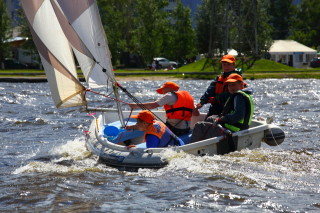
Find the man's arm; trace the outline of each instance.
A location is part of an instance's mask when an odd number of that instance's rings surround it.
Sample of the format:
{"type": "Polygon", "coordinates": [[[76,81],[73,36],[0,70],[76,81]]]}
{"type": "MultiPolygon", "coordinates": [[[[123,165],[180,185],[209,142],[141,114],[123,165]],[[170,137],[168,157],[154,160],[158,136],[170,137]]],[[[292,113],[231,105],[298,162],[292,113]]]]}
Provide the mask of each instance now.
{"type": "Polygon", "coordinates": [[[203,106],[203,105],[207,103],[210,98],[210,97],[214,97],[215,96],[216,80],[212,81],[206,91],[200,99],[200,103],[197,104],[197,108],[199,108],[203,106]]]}
{"type": "Polygon", "coordinates": [[[134,109],[141,108],[141,106],[139,105],[144,105],[145,108],[149,109],[153,109],[159,107],[159,105],[155,102],[149,102],[140,104],[133,103],[128,104],[130,108],[134,109]]]}

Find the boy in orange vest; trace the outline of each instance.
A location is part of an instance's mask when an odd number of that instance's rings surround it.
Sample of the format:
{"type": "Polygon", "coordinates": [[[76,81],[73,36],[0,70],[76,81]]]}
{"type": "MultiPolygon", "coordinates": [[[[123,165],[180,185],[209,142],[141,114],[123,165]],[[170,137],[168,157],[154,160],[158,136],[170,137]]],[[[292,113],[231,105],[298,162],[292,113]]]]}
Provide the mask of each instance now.
{"type": "Polygon", "coordinates": [[[200,101],[196,106],[197,109],[200,109],[203,105],[207,103],[211,103],[211,105],[208,112],[206,117],[208,117],[212,115],[217,115],[221,114],[225,101],[228,99],[229,95],[227,91],[226,85],[224,84],[230,74],[234,73],[241,74],[236,68],[236,60],[234,56],[232,55],[226,54],[228,55],[224,55],[220,61],[222,66],[223,72],[220,76],[216,76],[218,77],[213,81],[210,84],[206,91],[200,99],[200,101]]]}
{"type": "MultiPolygon", "coordinates": [[[[191,117],[194,109],[194,100],[190,93],[186,91],[179,91],[179,87],[176,83],[168,81],[163,86],[156,90],[160,94],[165,95],[153,102],[142,103],[143,106],[148,109],[153,109],[158,107],[163,106],[166,112],[166,117],[167,119],[166,124],[172,132],[173,132],[177,135],[182,135],[188,133],[190,130],[191,117]]],[[[141,107],[137,104],[133,103],[128,105],[133,109],[141,107]]]]}
{"type": "Polygon", "coordinates": [[[184,145],[184,142],[179,138],[175,135],[172,132],[165,124],[160,121],[155,120],[154,116],[151,112],[147,110],[142,110],[139,114],[131,116],[131,118],[133,118],[137,119],[137,123],[136,124],[131,126],[127,126],[126,129],[130,130],[130,129],[134,130],[145,131],[144,137],[145,139],[147,148],[167,147],[170,146],[179,146],[184,145]]]}

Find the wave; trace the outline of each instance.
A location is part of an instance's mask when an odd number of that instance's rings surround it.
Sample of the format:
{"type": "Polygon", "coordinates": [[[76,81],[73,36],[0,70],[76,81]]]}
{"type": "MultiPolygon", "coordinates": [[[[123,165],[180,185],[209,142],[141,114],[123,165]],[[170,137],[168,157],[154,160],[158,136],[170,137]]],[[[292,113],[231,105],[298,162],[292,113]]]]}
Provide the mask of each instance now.
{"type": "Polygon", "coordinates": [[[49,150],[47,154],[43,153],[39,153],[35,156],[28,160],[27,159],[27,164],[15,170],[12,174],[31,173],[35,172],[40,173],[54,173],[65,174],[91,172],[98,172],[102,173],[108,171],[115,171],[117,169],[109,168],[101,164],[97,164],[97,157],[91,155],[91,153],[86,150],[85,145],[84,138],[77,138],[73,140],[68,141],[64,144],[60,145],[49,150]]]}
{"type": "Polygon", "coordinates": [[[42,118],[37,118],[38,117],[34,118],[26,119],[21,120],[16,118],[2,118],[3,121],[6,122],[6,126],[9,125],[45,125],[50,124],[50,122],[42,118]]]}

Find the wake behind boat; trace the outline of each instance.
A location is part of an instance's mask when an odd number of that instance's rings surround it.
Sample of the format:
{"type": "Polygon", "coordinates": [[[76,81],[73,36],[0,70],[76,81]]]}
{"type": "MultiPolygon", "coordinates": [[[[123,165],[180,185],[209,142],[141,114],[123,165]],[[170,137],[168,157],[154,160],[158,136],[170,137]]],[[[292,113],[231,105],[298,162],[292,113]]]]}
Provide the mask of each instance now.
{"type": "MultiPolygon", "coordinates": [[[[100,157],[101,161],[111,166],[120,167],[132,167],[157,168],[165,166],[168,162],[162,154],[167,148],[145,148],[143,140],[144,132],[126,131],[116,135],[105,135],[105,127],[110,126],[118,129],[135,120],[128,120],[130,112],[122,111],[118,92],[119,88],[136,103],[141,103],[116,81],[112,67],[110,53],[106,36],[101,21],[96,1],[92,0],[21,0],[22,6],[28,21],[33,40],[38,50],[47,78],[54,103],[57,108],[78,107],[78,106],[88,108],[87,94],[103,95],[114,100],[116,109],[109,110],[93,120],[87,135],[86,145],[89,151],[100,157]],[[79,81],[75,61],[78,61],[87,83],[88,87],[79,81]],[[102,88],[109,93],[109,88],[114,94],[110,97],[93,89],[102,88]],[[126,140],[131,140],[137,147],[128,149],[125,145],[126,140]]],[[[270,145],[280,144],[284,139],[284,132],[278,127],[258,121],[253,121],[249,129],[234,133],[226,140],[224,136],[205,139],[194,143],[189,143],[191,132],[181,137],[186,145],[175,147],[176,150],[200,156],[207,155],[224,154],[225,141],[234,143],[235,150],[259,148],[263,140],[270,145]]],[[[192,118],[192,128],[197,121],[204,121],[205,114],[192,118]]],[[[156,116],[165,121],[165,111],[155,111],[156,116]]]]}
{"type": "MultiPolygon", "coordinates": [[[[86,139],[86,145],[89,151],[100,157],[100,162],[110,166],[124,168],[160,168],[165,166],[168,162],[164,154],[168,147],[156,148],[146,148],[146,144],[143,137],[144,133],[140,131],[132,131],[122,132],[115,138],[108,138],[104,131],[106,127],[111,126],[121,128],[115,111],[108,111],[93,119],[88,133],[86,139]],[[123,142],[129,139],[137,146],[130,148],[126,147],[123,142]]],[[[243,149],[253,149],[261,147],[261,143],[263,142],[271,146],[279,145],[284,141],[285,135],[283,131],[278,127],[272,124],[268,124],[264,121],[253,120],[249,129],[233,133],[232,138],[234,144],[237,152],[243,149]]],[[[192,143],[189,143],[192,132],[180,137],[186,145],[171,148],[178,152],[182,151],[193,155],[200,156],[222,154],[227,153],[223,151],[228,142],[228,137],[224,136],[215,137],[192,143]]],[[[198,116],[193,116],[191,122],[191,127],[193,128],[196,122],[203,121],[205,117],[205,113],[198,116]]],[[[165,119],[165,111],[153,111],[153,113],[161,119],[165,119]]],[[[130,115],[129,111],[122,112],[126,118],[130,115]]],[[[132,119],[128,121],[135,123],[132,119]]]]}

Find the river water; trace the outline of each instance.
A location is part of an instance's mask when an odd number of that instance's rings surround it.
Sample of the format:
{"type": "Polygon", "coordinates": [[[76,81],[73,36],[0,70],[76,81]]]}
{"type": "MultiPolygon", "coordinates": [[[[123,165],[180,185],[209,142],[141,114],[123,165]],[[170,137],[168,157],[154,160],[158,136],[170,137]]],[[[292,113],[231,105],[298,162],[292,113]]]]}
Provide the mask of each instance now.
{"type": "MultiPolygon", "coordinates": [[[[121,171],[97,163],[97,158],[86,151],[84,144],[84,132],[90,124],[91,117],[77,109],[68,109],[58,110],[53,105],[47,83],[0,83],[0,157],[0,212],[157,212],[161,211],[176,212],[320,212],[320,102],[320,80],[310,79],[299,80],[295,79],[265,79],[246,82],[254,89],[255,117],[272,117],[275,124],[281,126],[286,134],[286,139],[280,146],[272,147],[265,144],[259,149],[237,152],[222,156],[198,157],[185,154],[171,154],[169,165],[159,170],[141,169],[137,172],[121,171]]],[[[165,81],[119,81],[123,86],[141,101],[151,101],[158,97],[154,90],[165,81]]],[[[176,80],[181,89],[190,91],[197,101],[210,83],[206,80],[176,80]]],[[[98,96],[96,106],[112,107],[115,103],[98,96]]],[[[123,93],[120,100],[130,102],[123,93]]],[[[207,111],[205,106],[202,111],[207,111]]]]}

